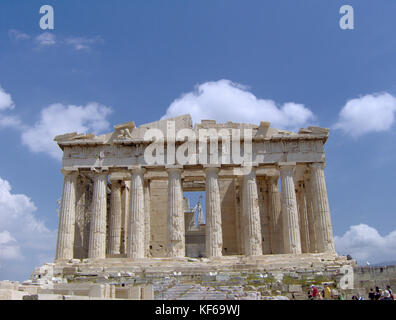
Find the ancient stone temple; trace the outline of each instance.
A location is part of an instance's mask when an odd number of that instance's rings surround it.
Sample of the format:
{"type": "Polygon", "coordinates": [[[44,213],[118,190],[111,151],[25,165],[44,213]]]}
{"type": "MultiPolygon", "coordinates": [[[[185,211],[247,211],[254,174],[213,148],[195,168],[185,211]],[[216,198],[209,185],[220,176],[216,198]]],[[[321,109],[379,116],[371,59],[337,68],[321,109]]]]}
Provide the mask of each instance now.
{"type": "Polygon", "coordinates": [[[64,176],[63,191],[60,208],[58,237],[55,262],[64,262],[76,259],[91,261],[117,261],[121,264],[163,258],[170,260],[184,258],[186,254],[186,227],[183,192],[192,191],[204,191],[206,196],[205,253],[206,258],[221,260],[231,256],[255,257],[273,255],[291,254],[296,256],[306,254],[324,254],[335,256],[331,219],[324,172],[325,164],[325,146],[330,130],[318,127],[310,127],[293,132],[271,128],[270,123],[262,121],[259,125],[228,122],[222,125],[212,120],[204,120],[193,126],[189,114],[138,126],[131,122],[115,126],[113,132],[102,135],[70,133],[54,137],[63,152],[62,172],[64,176]]]}
{"type": "Polygon", "coordinates": [[[271,128],[270,123],[263,121],[258,125],[243,123],[218,123],[213,120],[204,120],[193,125],[189,114],[137,126],[132,121],[115,126],[114,131],[103,135],[68,133],[55,137],[55,141],[63,151],[62,172],[64,176],[63,191],[59,209],[59,226],[55,261],[43,265],[35,269],[26,288],[30,291],[29,299],[44,299],[49,295],[62,299],[237,299],[275,299],[279,296],[304,299],[311,284],[329,283],[338,290],[353,290],[355,261],[335,253],[324,170],[325,164],[324,145],[329,137],[329,129],[310,127],[294,132],[271,128]]]}

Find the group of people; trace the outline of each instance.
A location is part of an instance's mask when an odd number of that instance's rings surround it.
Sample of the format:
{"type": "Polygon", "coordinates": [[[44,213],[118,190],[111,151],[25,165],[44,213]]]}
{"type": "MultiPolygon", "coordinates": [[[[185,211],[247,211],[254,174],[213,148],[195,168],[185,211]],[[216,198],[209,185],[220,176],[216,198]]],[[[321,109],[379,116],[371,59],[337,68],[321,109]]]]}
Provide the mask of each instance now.
{"type": "Polygon", "coordinates": [[[394,297],[390,285],[387,285],[385,290],[381,289],[377,286],[376,285],[375,291],[371,288],[368,295],[368,299],[371,300],[394,300],[394,297]]]}
{"type": "Polygon", "coordinates": [[[318,286],[312,285],[310,288],[308,292],[308,299],[313,300],[343,300],[343,297],[341,293],[340,293],[335,289],[330,287],[329,284],[324,284],[324,286],[323,290],[319,290],[318,286]]]}
{"type": "MultiPolygon", "coordinates": [[[[321,291],[317,286],[313,285],[311,286],[308,292],[308,299],[313,300],[343,300],[344,298],[341,293],[340,293],[335,289],[330,287],[329,284],[324,284],[324,287],[321,291]]],[[[390,285],[387,285],[385,290],[381,289],[377,286],[375,290],[371,288],[368,295],[368,300],[395,300],[390,285]]],[[[358,294],[352,297],[352,300],[364,300],[364,298],[358,294]]]]}

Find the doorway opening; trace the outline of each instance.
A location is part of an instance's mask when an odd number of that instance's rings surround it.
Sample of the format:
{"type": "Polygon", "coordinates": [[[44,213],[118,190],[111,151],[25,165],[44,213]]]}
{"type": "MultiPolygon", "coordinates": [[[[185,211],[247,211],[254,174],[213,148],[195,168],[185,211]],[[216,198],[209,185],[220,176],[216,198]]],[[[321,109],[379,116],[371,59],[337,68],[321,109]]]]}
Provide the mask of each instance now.
{"type": "Polygon", "coordinates": [[[185,257],[198,258],[206,257],[206,222],[205,191],[186,191],[188,192],[183,192],[185,225],[185,246],[186,250],[185,257]]]}

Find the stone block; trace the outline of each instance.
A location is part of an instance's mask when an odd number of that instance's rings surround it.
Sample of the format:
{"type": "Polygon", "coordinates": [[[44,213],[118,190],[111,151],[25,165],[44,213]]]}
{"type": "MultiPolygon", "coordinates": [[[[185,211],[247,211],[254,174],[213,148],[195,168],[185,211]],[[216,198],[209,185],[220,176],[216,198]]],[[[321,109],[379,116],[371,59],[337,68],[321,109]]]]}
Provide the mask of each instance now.
{"type": "Polygon", "coordinates": [[[78,269],[76,268],[78,267],[64,267],[62,272],[64,276],[65,274],[65,276],[68,275],[74,275],[76,274],[78,269]]]}

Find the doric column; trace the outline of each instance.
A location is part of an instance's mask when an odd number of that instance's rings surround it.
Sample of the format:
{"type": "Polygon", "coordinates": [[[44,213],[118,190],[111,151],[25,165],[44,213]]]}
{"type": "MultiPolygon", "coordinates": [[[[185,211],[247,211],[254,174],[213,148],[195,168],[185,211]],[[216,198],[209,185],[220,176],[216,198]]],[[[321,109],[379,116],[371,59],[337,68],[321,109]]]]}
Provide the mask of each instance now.
{"type": "Polygon", "coordinates": [[[306,253],[310,252],[310,246],[309,229],[308,216],[306,202],[306,200],[304,182],[300,180],[297,186],[297,200],[299,216],[299,225],[300,231],[301,247],[302,253],[306,253]]]}
{"type": "Polygon", "coordinates": [[[311,181],[310,176],[305,175],[304,177],[305,187],[305,194],[307,211],[308,223],[309,234],[310,242],[310,253],[314,253],[318,252],[317,248],[316,231],[315,222],[315,218],[313,202],[311,183],[311,181]]]}
{"type": "Polygon", "coordinates": [[[122,227],[121,231],[122,235],[121,237],[122,241],[122,244],[121,253],[127,254],[128,238],[129,217],[130,205],[130,189],[131,181],[129,180],[124,180],[123,182],[122,195],[121,194],[122,200],[122,227]]]}
{"type": "Polygon", "coordinates": [[[113,255],[120,254],[121,244],[121,222],[122,214],[121,191],[121,182],[118,180],[112,180],[111,183],[110,213],[109,228],[109,242],[108,253],[113,255]]]}
{"type": "Polygon", "coordinates": [[[243,214],[245,218],[243,219],[246,225],[244,226],[245,234],[244,233],[245,242],[244,248],[245,250],[245,254],[251,256],[263,255],[262,246],[261,227],[258,200],[257,184],[256,179],[255,170],[252,166],[251,168],[245,168],[248,170],[243,177],[243,214]]]}
{"type": "Polygon", "coordinates": [[[295,163],[279,163],[281,180],[282,190],[281,199],[283,227],[284,243],[284,253],[301,254],[301,246],[297,205],[295,189],[294,178],[295,163]]]}
{"type": "Polygon", "coordinates": [[[144,218],[145,214],[144,203],[144,175],[145,169],[141,168],[140,166],[132,167],[131,187],[130,194],[131,192],[128,234],[128,238],[127,255],[128,258],[137,259],[145,257],[145,223],[144,218]]]}
{"type": "Polygon", "coordinates": [[[324,163],[314,163],[310,166],[311,172],[311,189],[314,209],[315,217],[315,222],[317,242],[317,246],[318,252],[322,252],[335,253],[332,227],[326,186],[324,174],[324,163]]]}
{"type": "Polygon", "coordinates": [[[206,253],[207,257],[218,257],[222,256],[223,239],[222,238],[222,230],[221,211],[220,194],[218,181],[218,177],[219,167],[208,167],[205,169],[206,177],[206,253]]]}
{"type": "Polygon", "coordinates": [[[60,212],[58,234],[56,254],[56,260],[72,259],[73,257],[75,230],[76,202],[76,194],[77,180],[78,172],[74,171],[68,171],[62,170],[64,177],[63,189],[61,203],[60,208],[60,212]]]}
{"type": "Polygon", "coordinates": [[[93,184],[92,213],[90,225],[90,233],[88,254],[88,258],[99,259],[104,259],[106,254],[106,226],[107,222],[106,218],[107,212],[107,173],[101,172],[91,174],[93,177],[93,184]]]}
{"type": "Polygon", "coordinates": [[[273,254],[278,254],[283,253],[283,234],[282,227],[281,204],[278,184],[279,176],[269,176],[267,182],[268,180],[269,214],[270,220],[271,248],[273,254]]]}
{"type": "Polygon", "coordinates": [[[269,211],[268,204],[269,206],[268,195],[268,188],[267,183],[265,178],[257,179],[258,187],[258,195],[260,214],[261,229],[262,239],[262,244],[263,254],[271,254],[272,250],[270,224],[269,211]]]}
{"type": "Polygon", "coordinates": [[[170,167],[167,167],[168,175],[168,206],[167,229],[167,241],[168,257],[185,257],[185,230],[184,223],[183,198],[181,180],[181,168],[176,166],[170,167]]]}
{"type": "Polygon", "coordinates": [[[144,218],[145,224],[145,255],[146,257],[150,257],[150,242],[151,238],[150,221],[150,213],[151,215],[150,206],[150,201],[151,203],[150,194],[150,180],[145,181],[144,190],[145,210],[145,220],[144,218]]]}

